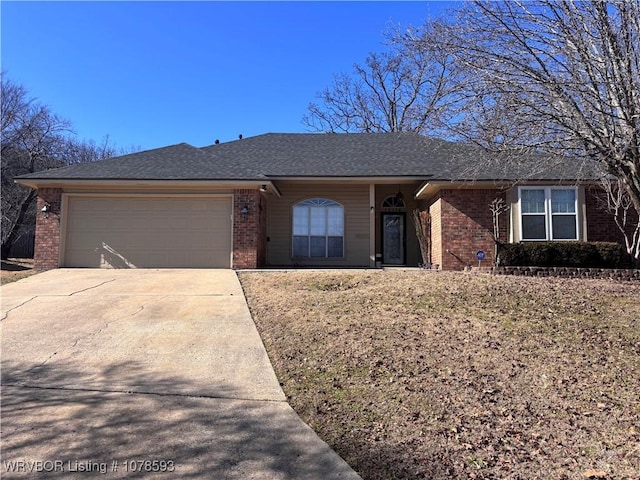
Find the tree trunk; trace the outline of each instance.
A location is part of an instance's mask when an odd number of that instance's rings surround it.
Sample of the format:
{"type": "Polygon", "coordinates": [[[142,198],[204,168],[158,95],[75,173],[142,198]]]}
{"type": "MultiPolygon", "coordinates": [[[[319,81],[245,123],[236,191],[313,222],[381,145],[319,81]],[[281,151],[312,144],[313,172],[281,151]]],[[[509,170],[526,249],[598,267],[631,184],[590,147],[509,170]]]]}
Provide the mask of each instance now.
{"type": "Polygon", "coordinates": [[[20,205],[18,214],[10,229],[10,231],[1,246],[1,259],[7,259],[11,248],[15,240],[17,239],[19,230],[17,227],[22,224],[29,208],[31,204],[36,198],[36,190],[30,190],[25,199],[20,205]]]}

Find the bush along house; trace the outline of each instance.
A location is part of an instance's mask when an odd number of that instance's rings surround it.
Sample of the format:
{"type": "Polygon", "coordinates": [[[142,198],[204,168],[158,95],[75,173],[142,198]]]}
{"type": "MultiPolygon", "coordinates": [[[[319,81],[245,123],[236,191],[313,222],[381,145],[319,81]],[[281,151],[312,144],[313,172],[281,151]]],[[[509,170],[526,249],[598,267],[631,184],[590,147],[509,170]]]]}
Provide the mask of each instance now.
{"type": "Polygon", "coordinates": [[[506,160],[495,159],[478,147],[403,133],[365,133],[361,134],[269,134],[198,148],[184,143],[98,161],[39,172],[19,177],[17,182],[38,190],[38,207],[34,263],[39,270],[63,267],[121,268],[202,268],[325,267],[428,266],[445,270],[460,270],[475,264],[478,250],[486,251],[485,266],[494,263],[494,232],[502,243],[541,241],[618,241],[622,240],[610,214],[598,208],[598,177],[572,170],[572,165],[542,164],[539,159],[517,154],[506,160]],[[507,208],[496,218],[489,205],[500,200],[507,208]],[[419,242],[415,224],[415,211],[418,215],[425,241],[419,242]]]}

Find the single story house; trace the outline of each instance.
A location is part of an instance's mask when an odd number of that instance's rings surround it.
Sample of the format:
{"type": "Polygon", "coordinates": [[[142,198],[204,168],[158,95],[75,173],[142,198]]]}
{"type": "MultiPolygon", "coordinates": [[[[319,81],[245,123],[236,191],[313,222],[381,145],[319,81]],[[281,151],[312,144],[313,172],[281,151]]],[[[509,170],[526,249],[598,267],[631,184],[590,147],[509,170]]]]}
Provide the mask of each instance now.
{"type": "Polygon", "coordinates": [[[477,263],[476,252],[486,251],[485,265],[493,263],[493,218],[488,204],[500,197],[511,209],[500,217],[499,228],[501,241],[560,240],[619,241],[619,236],[610,215],[598,209],[592,186],[598,184],[595,174],[579,173],[569,165],[541,164],[524,155],[515,155],[507,161],[493,159],[478,147],[405,133],[328,134],[268,134],[197,148],[184,143],[84,164],[78,164],[21,176],[17,181],[38,191],[35,263],[38,270],[61,267],[160,268],[365,267],[380,264],[414,266],[425,263],[444,270],[457,270],[477,263]],[[429,258],[422,259],[412,216],[414,210],[421,212],[430,246],[429,258]]]}

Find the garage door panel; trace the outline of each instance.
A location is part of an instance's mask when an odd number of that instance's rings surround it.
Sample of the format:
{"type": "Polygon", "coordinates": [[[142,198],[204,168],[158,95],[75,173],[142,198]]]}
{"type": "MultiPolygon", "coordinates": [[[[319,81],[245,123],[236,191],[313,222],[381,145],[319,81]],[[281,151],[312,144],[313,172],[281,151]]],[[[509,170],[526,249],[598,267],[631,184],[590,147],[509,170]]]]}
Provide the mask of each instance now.
{"type": "Polygon", "coordinates": [[[231,198],[148,198],[144,197],[118,198],[70,197],[68,202],[64,260],[64,265],[70,267],[136,268],[229,268],[231,253],[231,198]]]}

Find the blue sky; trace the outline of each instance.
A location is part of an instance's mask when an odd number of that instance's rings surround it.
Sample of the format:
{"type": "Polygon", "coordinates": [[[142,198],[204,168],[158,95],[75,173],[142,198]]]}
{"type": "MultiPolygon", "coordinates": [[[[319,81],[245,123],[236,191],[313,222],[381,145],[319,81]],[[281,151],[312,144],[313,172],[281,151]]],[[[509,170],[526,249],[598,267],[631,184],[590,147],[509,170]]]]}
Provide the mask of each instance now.
{"type": "Polygon", "coordinates": [[[439,15],[452,3],[438,2],[15,2],[1,1],[1,68],[12,80],[25,86],[33,97],[50,106],[52,111],[71,121],[79,138],[99,141],[106,135],[120,147],[138,146],[147,149],[184,142],[199,146],[236,139],[240,133],[247,137],[269,132],[306,132],[301,119],[318,92],[330,85],[334,74],[351,71],[353,64],[363,62],[368,52],[382,50],[383,32],[389,25],[419,25],[426,18],[439,15]]]}

